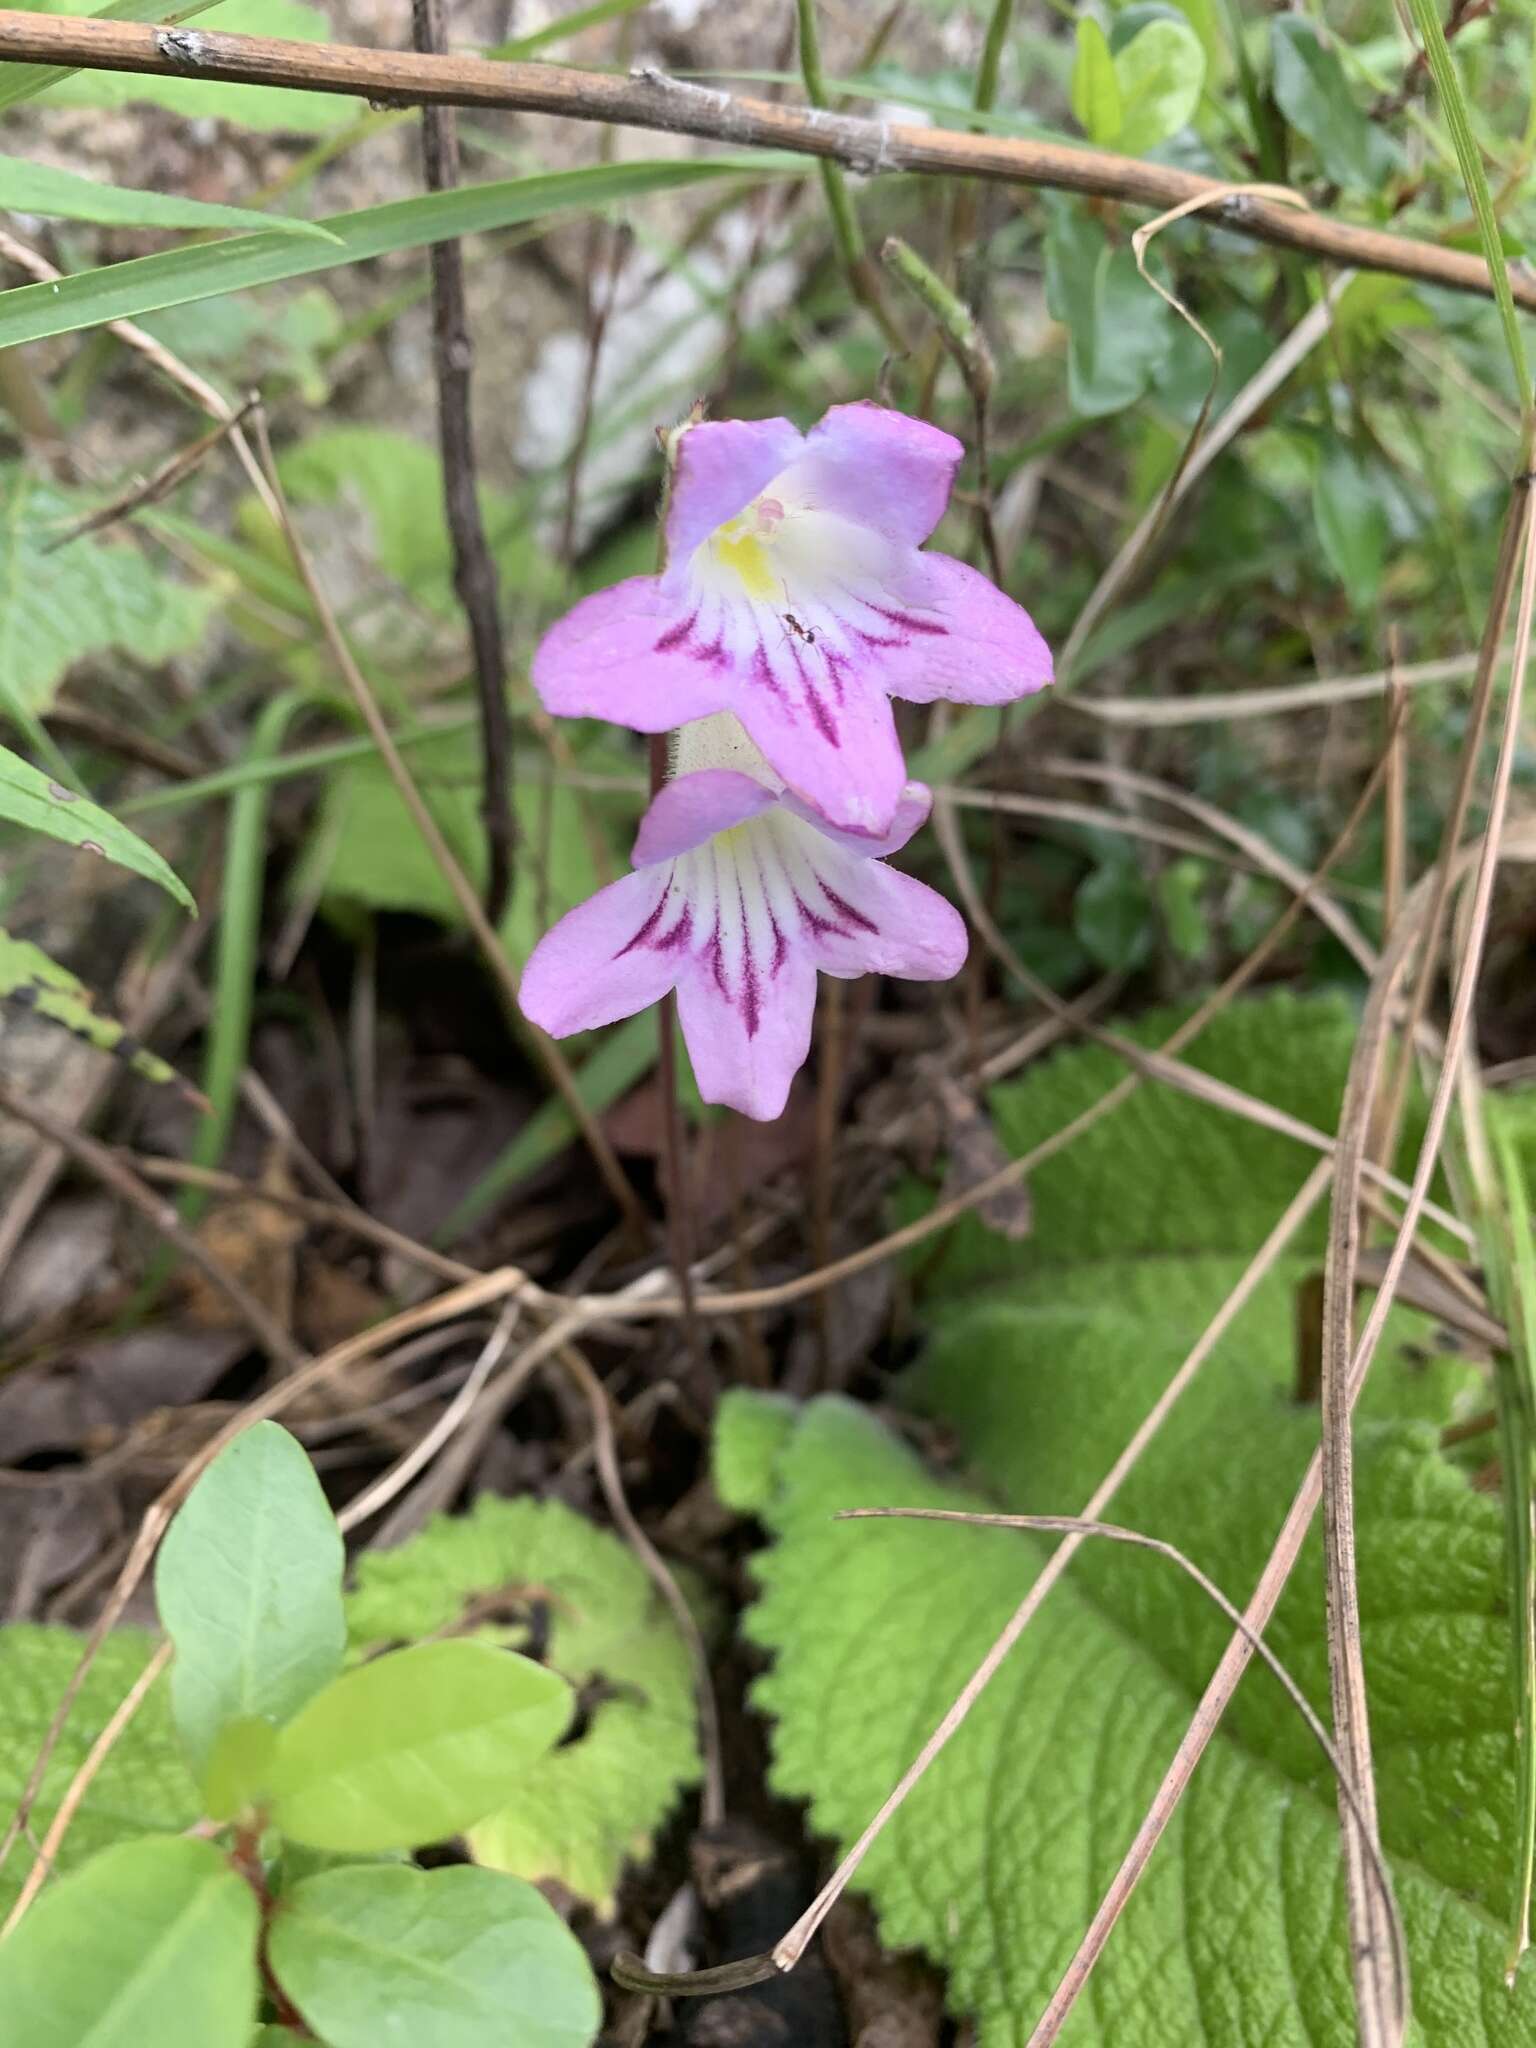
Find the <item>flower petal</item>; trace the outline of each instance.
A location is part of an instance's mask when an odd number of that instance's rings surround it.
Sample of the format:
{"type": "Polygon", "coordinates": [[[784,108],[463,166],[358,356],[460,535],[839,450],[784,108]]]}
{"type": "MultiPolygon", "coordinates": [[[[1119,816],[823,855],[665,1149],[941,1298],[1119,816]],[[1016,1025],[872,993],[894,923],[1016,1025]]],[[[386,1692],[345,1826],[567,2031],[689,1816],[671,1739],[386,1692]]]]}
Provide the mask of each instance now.
{"type": "Polygon", "coordinates": [[[647,868],[609,885],[564,916],[535,947],[523,972],[518,1001],[526,1017],[558,1039],[633,1015],[666,994],[676,983],[689,928],[669,869],[647,868]]]}
{"type": "Polygon", "coordinates": [[[727,769],[704,769],[682,775],[664,785],[651,803],[640,825],[631,858],[637,868],[675,857],[698,847],[721,831],[727,831],[773,805],[777,794],[750,775],[727,769]]]}
{"type": "Polygon", "coordinates": [[[804,453],[776,479],[775,493],[787,507],[828,511],[873,529],[891,539],[917,547],[935,530],[945,511],[964,447],[953,436],[920,420],[864,401],[831,408],[806,438],[804,453]]]}
{"type": "Polygon", "coordinates": [[[784,808],[815,828],[818,832],[853,855],[865,858],[880,858],[900,850],[926,821],[932,808],[932,794],[925,784],[908,781],[901,795],[895,817],[889,830],[882,834],[869,834],[832,827],[819,812],[788,790],[779,800],[784,808]]]}
{"type": "Polygon", "coordinates": [[[963,964],[969,944],[965,923],[956,910],[935,891],[879,861],[858,858],[833,841],[783,819],[777,841],[794,908],[794,942],[807,948],[820,969],[846,979],[869,971],[911,979],[948,980],[963,964]]]}
{"type": "Polygon", "coordinates": [[[730,682],[726,661],[684,651],[690,621],[687,613],[665,599],[658,577],[634,577],[585,598],[550,628],[533,654],[531,681],[546,709],[559,716],[594,716],[643,732],[659,732],[721,710],[729,702],[730,682]]]}
{"type": "Polygon", "coordinates": [[[706,959],[700,961],[678,984],[678,1015],[701,1095],[706,1102],[728,1105],[757,1120],[771,1121],[782,1113],[793,1078],[809,1053],[816,988],[816,969],[803,947],[789,949],[776,970],[762,982],[757,1002],[750,1012],[723,992],[706,959]]]}
{"type": "Polygon", "coordinates": [[[861,612],[876,628],[871,641],[879,657],[878,677],[893,695],[920,703],[939,699],[978,704],[1003,704],[1039,690],[1054,680],[1050,651],[1028,614],[975,569],[940,553],[911,554],[892,577],[889,604],[871,604],[867,597],[850,599],[846,614],[857,623],[861,612]]]}
{"type": "Polygon", "coordinates": [[[889,702],[875,679],[845,662],[829,673],[820,649],[813,648],[787,673],[773,654],[736,681],[732,710],[777,775],[832,828],[882,836],[892,829],[905,784],[905,767],[889,702]]]}
{"type": "Polygon", "coordinates": [[[665,527],[668,572],[684,572],[696,548],[719,526],[736,517],[800,452],[805,442],[798,428],[782,417],[756,421],[705,422],[687,429],[679,436],[665,527]]]}

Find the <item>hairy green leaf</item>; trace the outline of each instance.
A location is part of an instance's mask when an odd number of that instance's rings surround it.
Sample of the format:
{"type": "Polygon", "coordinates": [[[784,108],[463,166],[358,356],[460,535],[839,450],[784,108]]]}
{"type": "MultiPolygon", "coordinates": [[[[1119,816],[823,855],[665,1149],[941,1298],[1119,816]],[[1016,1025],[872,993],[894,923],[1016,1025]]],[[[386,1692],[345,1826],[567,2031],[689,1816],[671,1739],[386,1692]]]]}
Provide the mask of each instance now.
{"type": "Polygon", "coordinates": [[[265,229],[329,239],[328,232],[307,221],[104,183],[69,171],[12,157],[0,157],[0,208],[40,215],[109,225],[198,230],[231,229],[265,229]]]}
{"type": "Polygon", "coordinates": [[[497,2048],[514,2040],[520,2048],[590,2048],[601,2019],[601,1999],[584,1951],[556,1912],[532,1886],[496,1872],[464,1866],[427,1871],[396,1867],[345,1868],[309,1877],[287,1894],[271,1936],[271,1961],[279,1983],[313,2029],[333,2048],[374,2048],[388,2038],[419,2048],[497,2048]]]}
{"type": "Polygon", "coordinates": [[[771,155],[634,160],[464,187],[329,217],[319,224],[337,239],[325,244],[270,230],[79,272],[58,282],[20,286],[0,294],[0,348],[337,267],[470,234],[483,233],[566,212],[604,207],[659,192],[722,179],[803,174],[804,163],[787,163],[771,155]]]}
{"type": "Polygon", "coordinates": [[[264,1421],[243,1432],[209,1466],[172,1522],[156,1559],[155,1592],[162,1622],[176,1648],[171,1694],[177,1724],[195,1766],[203,1768],[225,1723],[252,1716],[285,1723],[340,1670],[346,1639],[341,1587],[345,1558],[343,1540],[308,1456],[295,1438],[275,1422],[264,1421]]]}
{"type": "Polygon", "coordinates": [[[48,547],[94,507],[86,494],[64,491],[15,464],[0,466],[0,705],[30,714],[47,708],[71,663],[87,655],[117,650],[151,666],[187,650],[199,640],[212,608],[212,593],[173,582],[158,572],[131,541],[85,535],[50,553],[48,547]]]}
{"type": "MultiPolygon", "coordinates": [[[[1035,1178],[1036,1234],[1011,1250],[1011,1284],[941,1309],[907,1397],[940,1421],[987,1492],[939,1484],[865,1412],[836,1400],[813,1403],[790,1438],[745,1395],[728,1400],[715,1464],[720,1485],[771,1529],[749,1633],[776,1657],[756,1696],[776,1718],[774,1784],[842,1842],[860,1831],[1038,1572],[1050,1540],[1008,1532],[831,1520],[838,1507],[931,1504],[1070,1514],[1085,1501],[1234,1284],[1310,1162],[1305,1148],[1148,1085],[1035,1178]]],[[[1150,1800],[1229,1632],[1221,1616],[1166,1562],[1090,1543],[865,1868],[888,1941],[923,1946],[949,1969],[956,2007],[979,2016],[983,2048],[1021,2048],[1150,1800]]],[[[1419,2048],[1517,2048],[1536,2025],[1536,1990],[1501,1981],[1515,1811],[1501,1515],[1438,1450],[1439,1427],[1486,1397],[1473,1366],[1433,1346],[1422,1318],[1395,1310],[1356,1424],[1360,1582],[1382,1821],[1414,1962],[1419,2048]]],[[[1082,2048],[1215,2039],[1232,2048],[1350,2041],[1335,1789],[1328,1768],[1278,1686],[1261,1670],[1245,1681],[1062,2040],[1082,2048]]],[[[1320,1217],[1255,1293],[1115,1500],[1113,1519],[1178,1544],[1237,1600],[1254,1584],[1317,1436],[1316,1408],[1296,1400],[1296,1288],[1317,1269],[1320,1217]]],[[[1326,1116],[1341,1087],[1352,1035],[1345,1005],[1278,1000],[1239,1006],[1188,1055],[1299,1113],[1326,1116]]],[[[1060,1127],[1115,1077],[1117,1062],[1088,1052],[1060,1057],[998,1097],[998,1123],[1015,1150],[1060,1127]]],[[[1317,1532],[1267,1635],[1326,1719],[1329,1686],[1317,1532]]]]}
{"type": "Polygon", "coordinates": [[[435,1519],[417,1538],[395,1550],[363,1554],[348,1615],[354,1640],[362,1646],[447,1629],[491,1594],[500,1596],[503,1617],[485,1631],[492,1640],[526,1644],[542,1616],[542,1655],[574,1688],[597,1690],[584,1731],[528,1768],[501,1809],[471,1829],[470,1845],[478,1861],[529,1879],[553,1879],[608,1911],[626,1858],[643,1855],[681,1793],[699,1774],[690,1658],[686,1645],[639,1563],[617,1537],[559,1503],[482,1497],[468,1516],[435,1519]]]}
{"type": "Polygon", "coordinates": [[[256,2018],[258,1906],[251,1888],[212,1843],[181,1839],[154,1839],[121,1844],[45,1890],[0,1950],[0,2037],[23,2048],[245,2048],[256,2018]]]}
{"type": "Polygon", "coordinates": [[[131,1037],[122,1025],[93,1009],[91,992],[74,975],[29,941],[18,939],[0,927],[0,1001],[28,1009],[55,1022],[98,1049],[113,1055],[142,1077],[158,1084],[180,1081],[174,1069],[131,1037]]]}
{"type": "MultiPolygon", "coordinates": [[[[60,1850],[60,1870],[68,1871],[101,1849],[151,1831],[176,1832],[196,1822],[201,1810],[197,1790],[183,1760],[170,1715],[168,1685],[162,1677],[152,1688],[87,1788],[60,1850]]],[[[0,1813],[11,1814],[19,1803],[45,1735],[84,1647],[83,1637],[65,1628],[13,1624],[0,1630],[0,1813]]],[[[129,1628],[114,1631],[101,1647],[52,1753],[30,1821],[0,1871],[0,1914],[8,1913],[33,1861],[33,1843],[41,1839],[77,1769],[155,1649],[148,1631],[129,1628]]]]}
{"type": "Polygon", "coordinates": [[[83,847],[157,883],[187,909],[195,912],[196,906],[190,892],[156,850],[102,808],[56,782],[10,750],[0,746],[0,817],[76,847],[83,847]]]}
{"type": "Polygon", "coordinates": [[[360,1853],[431,1843],[459,1833],[501,1806],[527,1768],[550,1751],[569,1723],[575,1697],[562,1677],[525,1657],[473,1640],[422,1643],[386,1654],[347,1672],[310,1701],[281,1731],[271,1768],[272,1818],[280,1831],[317,1848],[360,1853]]]}

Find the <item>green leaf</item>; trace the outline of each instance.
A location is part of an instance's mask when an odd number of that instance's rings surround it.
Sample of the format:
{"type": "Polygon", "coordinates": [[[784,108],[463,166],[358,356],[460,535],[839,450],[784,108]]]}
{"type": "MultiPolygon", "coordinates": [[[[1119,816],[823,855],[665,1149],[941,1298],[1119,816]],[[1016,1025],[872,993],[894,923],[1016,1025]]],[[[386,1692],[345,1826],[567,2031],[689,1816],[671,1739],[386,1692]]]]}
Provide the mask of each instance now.
{"type": "MultiPolygon", "coordinates": [[[[344,768],[329,783],[312,835],[306,875],[321,883],[328,898],[435,917],[452,926],[462,921],[458,905],[402,802],[386,767],[375,757],[344,768]]],[[[523,842],[543,849],[542,865],[521,862],[500,931],[513,960],[524,961],[546,926],[601,886],[587,821],[606,807],[556,780],[547,789],[523,779],[513,789],[514,813],[523,842]]],[[[412,755],[413,772],[435,820],[467,873],[478,883],[485,869],[485,840],[480,811],[479,741],[475,734],[460,730],[423,743],[412,755]]]]}
{"type": "Polygon", "coordinates": [[[473,1640],[424,1643],[386,1654],[344,1674],[313,1699],[281,1732],[272,1770],[272,1818],[280,1831],[314,1847],[359,1853],[431,1843],[459,1833],[497,1808],[510,1795],[521,1774],[557,1743],[573,1712],[573,1693],[562,1677],[527,1658],[473,1640]]]}
{"type": "Polygon", "coordinates": [[[331,239],[327,231],[307,221],[103,183],[65,170],[0,155],[0,209],[110,225],[205,230],[222,228],[261,229],[331,239]]]}
{"type": "Polygon", "coordinates": [[[1347,190],[1376,192],[1398,166],[1398,151],[1384,132],[1369,121],[1355,101],[1336,52],[1306,15],[1294,12],[1277,13],[1270,24],[1274,98],[1290,126],[1310,142],[1327,179],[1347,190]]]}
{"type": "Polygon", "coordinates": [[[1073,900],[1073,930],[1092,960],[1106,971],[1127,972],[1142,964],[1150,955],[1155,934],[1151,900],[1139,870],[1127,862],[1109,861],[1095,868],[1080,885],[1073,900]]]}
{"type": "MultiPolygon", "coordinates": [[[[60,1869],[68,1871],[103,1848],[152,1831],[177,1832],[195,1823],[201,1811],[197,1790],[185,1766],[170,1717],[168,1684],[158,1679],[90,1782],[60,1849],[60,1869]]],[[[19,1803],[44,1737],[85,1644],[73,1630],[17,1624],[0,1629],[0,1812],[10,1815],[19,1803]]],[[[79,1766],[155,1649],[154,1638],[146,1631],[127,1627],[109,1634],[84,1682],[48,1764],[30,1823],[0,1871],[0,1915],[9,1911],[32,1863],[32,1844],[42,1838],[79,1766]]]]}
{"type": "Polygon", "coordinates": [[[271,1721],[247,1715],[226,1722],[219,1728],[202,1773],[204,1801],[209,1817],[222,1822],[232,1821],[266,1806],[279,1731],[271,1721]]]}
{"type": "Polygon", "coordinates": [[[21,721],[48,707],[70,664],[87,655],[118,650],[151,667],[189,649],[200,639],[214,602],[211,591],[190,589],[159,574],[130,540],[85,535],[50,553],[48,547],[94,507],[95,500],[81,492],[66,492],[15,464],[0,466],[0,705],[11,708],[21,721]]]}
{"type": "Polygon", "coordinates": [[[431,2048],[590,2048],[602,2019],[601,1999],[583,1948],[554,1910],[532,1886],[491,1871],[462,1866],[428,1871],[394,1867],[340,1869],[306,1879],[287,1895],[271,1934],[270,1957],[277,1980],[314,2031],[333,2048],[375,2048],[387,2038],[431,2048]]]}
{"type": "Polygon", "coordinates": [[[1087,418],[1117,412],[1141,399],[1160,369],[1170,347],[1172,314],[1137,272],[1129,246],[1111,247],[1099,222],[1077,201],[1050,194],[1047,198],[1046,279],[1048,305],[1053,317],[1067,329],[1069,398],[1074,412],[1087,418]]]}
{"type": "Polygon", "coordinates": [[[76,847],[83,847],[159,884],[189,911],[196,912],[194,898],[162,857],[149,845],[100,806],[57,783],[10,750],[0,746],[0,817],[76,847]]]}
{"type": "Polygon", "coordinates": [[[178,1082],[175,1070],[132,1038],[121,1024],[93,1009],[91,993],[78,978],[29,941],[16,938],[0,927],[0,1000],[49,1018],[93,1046],[122,1060],[131,1070],[154,1083],[178,1082]]]}
{"type": "MultiPolygon", "coordinates": [[[[314,135],[340,126],[356,117],[345,97],[279,87],[232,84],[197,77],[60,70],[53,85],[52,105],[99,108],[151,105],[167,108],[185,121],[222,120],[249,131],[314,135]]],[[[306,42],[326,41],[332,30],[322,10],[298,0],[224,0],[214,24],[220,30],[306,42]]],[[[187,21],[210,10],[204,6],[172,6],[165,0],[161,5],[102,10],[122,20],[187,21]]],[[[39,11],[71,14],[86,11],[69,0],[42,0],[39,11]]]]}
{"type": "Polygon", "coordinates": [[[1113,61],[1123,112],[1116,146],[1123,152],[1138,156],[1174,136],[1189,124],[1198,106],[1205,78],[1205,54],[1196,31],[1184,20],[1160,18],[1150,21],[1114,53],[1113,61]]]}
{"type": "Polygon", "coordinates": [[[343,1539],[305,1451],[285,1429],[269,1420],[244,1431],[222,1452],[199,1480],[171,1525],[156,1560],[155,1589],[162,1622],[176,1649],[171,1695],[178,1726],[195,1766],[205,1765],[221,1726],[243,1716],[286,1722],[339,1672],[347,1638],[340,1585],[345,1561],[343,1539]]]}
{"type": "Polygon", "coordinates": [[[258,1907],[254,1893],[213,1844],[190,1839],[159,1839],[128,1843],[106,1851],[73,1875],[45,1890],[0,1951],[0,2036],[22,2048],[223,2048],[245,2048],[256,2018],[258,1907]]]}
{"type": "Polygon", "coordinates": [[[363,1553],[348,1608],[353,1640],[363,1647],[456,1627],[492,1594],[501,1597],[504,1617],[488,1636],[515,1647],[539,1636],[544,1660],[578,1690],[598,1689],[582,1732],[523,1771],[501,1808],[470,1830],[470,1846],[477,1861],[531,1880],[553,1879],[608,1913],[626,1859],[640,1857],[699,1770],[691,1663],[687,1645],[637,1560],[617,1537],[557,1502],[507,1501],[483,1495],[468,1516],[436,1518],[418,1537],[392,1551],[363,1553]]]}
{"type": "Polygon", "coordinates": [[[1157,877],[1157,896],[1171,944],[1178,955],[1189,962],[1202,958],[1210,946],[1212,934],[1203,900],[1208,878],[1207,864],[1195,858],[1187,857],[1173,862],[1157,877]]]}
{"type": "Polygon", "coordinates": [[[1113,58],[1102,27],[1092,16],[1084,15],[1077,21],[1076,52],[1071,81],[1071,102],[1073,114],[1090,139],[1100,147],[1111,147],[1120,135],[1123,117],[1120,87],[1113,58]]]}
{"type": "Polygon", "coordinates": [[[1364,463],[1347,444],[1331,436],[1322,451],[1313,482],[1313,514],[1322,547],[1359,613],[1372,611],[1380,586],[1390,536],[1388,514],[1381,492],[1364,463]]]}
{"type": "Polygon", "coordinates": [[[58,282],[21,286],[0,294],[0,348],[346,265],[471,234],[484,233],[571,211],[584,211],[724,178],[803,175],[806,166],[762,153],[710,158],[635,160],[466,187],[329,217],[319,224],[338,239],[326,245],[271,230],[78,272],[58,282]]]}
{"type": "MultiPolygon", "coordinates": [[[[782,1438],[765,1518],[773,1534],[748,1632],[776,1656],[756,1699],[777,1717],[772,1782],[839,1841],[860,1830],[1026,1590],[1051,1541],[996,1531],[831,1521],[839,1506],[939,1504],[1063,1513],[1085,1501],[1230,1290],[1313,1162],[1308,1148],[1147,1084],[1034,1177],[1036,1236],[1010,1248],[1009,1284],[985,1294],[969,1283],[939,1316],[906,1398],[937,1419],[987,1493],[940,1486],[864,1411],[834,1400],[813,1403],[791,1435],[749,1395],[728,1396],[718,1429],[717,1473],[751,1467],[740,1439],[782,1438]]],[[[921,1945],[949,1970],[956,2009],[979,2016],[982,2048],[1022,2048],[1158,1783],[1229,1632],[1221,1616],[1166,1563],[1090,1543],[865,1866],[889,1945],[921,1945]]],[[[1499,1512],[1439,1451],[1440,1426],[1487,1396],[1474,1364],[1426,1349],[1424,1320],[1396,1310],[1356,1420],[1360,1577],[1383,1825],[1415,1965],[1418,2048],[1520,2048],[1536,2025],[1536,1984],[1503,1990],[1503,1926],[1514,1828],[1507,1602],[1499,1512]]],[[[1352,2039],[1332,1775],[1278,1687],[1258,1671],[1244,1683],[1102,1961],[1066,2038],[1081,2048],[1207,2040],[1237,2048],[1352,2039]]],[[[1321,1209],[1228,1332],[1116,1498],[1112,1519],[1177,1543],[1238,1600],[1254,1584],[1318,1433],[1316,1409],[1295,1400],[1296,1287],[1315,1273],[1325,1224],[1321,1209]]],[[[1356,1025],[1343,1001],[1282,997],[1232,1006],[1184,1057],[1308,1120],[1333,1128],[1356,1025]]],[[[1053,1058],[992,1098],[998,1132],[1015,1152],[1062,1128],[1125,1071],[1112,1056],[1090,1049],[1053,1058]]],[[[1326,1719],[1329,1685],[1317,1532],[1267,1636],[1326,1719]]],[[[1155,1045],[1179,1019],[1167,1011],[1132,1028],[1155,1045]]],[[[1414,1157],[1424,1107],[1414,1102],[1403,1156],[1414,1157]]]]}

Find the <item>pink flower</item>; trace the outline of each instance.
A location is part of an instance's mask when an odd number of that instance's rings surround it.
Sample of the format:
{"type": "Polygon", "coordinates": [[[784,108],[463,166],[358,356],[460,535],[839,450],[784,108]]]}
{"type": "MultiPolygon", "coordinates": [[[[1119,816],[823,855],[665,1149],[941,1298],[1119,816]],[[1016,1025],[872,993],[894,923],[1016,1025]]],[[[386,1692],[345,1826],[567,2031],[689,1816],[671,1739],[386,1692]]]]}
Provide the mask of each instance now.
{"type": "Polygon", "coordinates": [[[930,793],[915,783],[900,792],[889,831],[873,837],[830,827],[794,795],[781,790],[733,720],[713,719],[678,735],[679,775],[661,789],[642,820],[632,856],[636,872],[603,889],[556,923],[531,954],[521,984],[521,1005],[530,1019],[557,1038],[626,1018],[676,989],[680,1021],[702,1097],[765,1121],[777,1117],[809,1049],[818,969],[844,979],[877,971],[915,979],[947,979],[959,970],[968,948],[964,921],[940,895],[877,858],[903,846],[929,813],[930,793]]]}
{"type": "Polygon", "coordinates": [[[667,563],[661,575],[631,578],[583,600],[547,634],[533,658],[532,681],[551,713],[600,717],[645,732],[660,732],[720,711],[732,711],[785,784],[835,827],[884,834],[896,818],[906,780],[889,698],[999,704],[1040,689],[1053,678],[1050,654],[1028,615],[978,572],[947,556],[920,551],[946,508],[962,444],[940,430],[868,402],[835,407],[805,436],[785,419],[697,424],[679,434],[666,523],[667,563]]]}

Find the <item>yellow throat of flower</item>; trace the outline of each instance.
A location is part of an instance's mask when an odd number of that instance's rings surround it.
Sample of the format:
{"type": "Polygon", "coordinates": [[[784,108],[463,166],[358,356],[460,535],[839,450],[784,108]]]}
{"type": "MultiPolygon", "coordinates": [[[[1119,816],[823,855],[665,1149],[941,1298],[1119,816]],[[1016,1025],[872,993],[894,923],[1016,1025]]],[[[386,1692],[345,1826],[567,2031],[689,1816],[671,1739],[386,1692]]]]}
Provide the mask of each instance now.
{"type": "Polygon", "coordinates": [[[722,524],[711,537],[710,550],[716,564],[736,577],[749,599],[769,602],[780,596],[782,579],[775,574],[768,543],[783,515],[783,508],[775,499],[758,499],[735,518],[722,524]]]}

